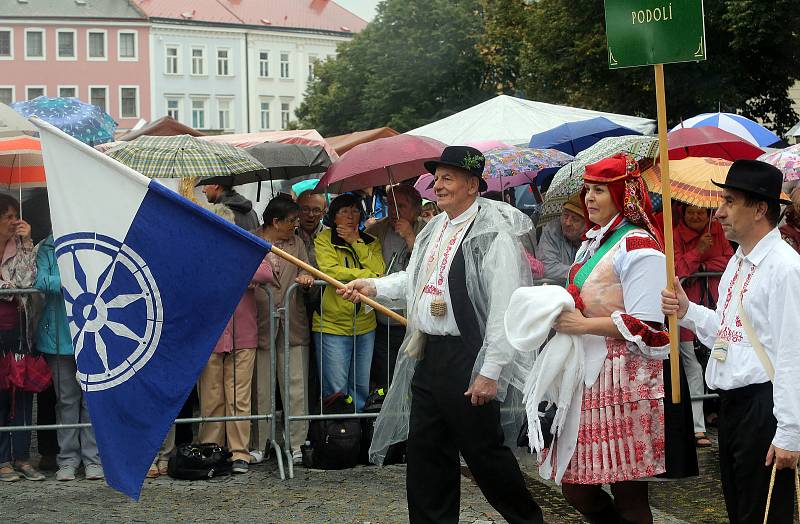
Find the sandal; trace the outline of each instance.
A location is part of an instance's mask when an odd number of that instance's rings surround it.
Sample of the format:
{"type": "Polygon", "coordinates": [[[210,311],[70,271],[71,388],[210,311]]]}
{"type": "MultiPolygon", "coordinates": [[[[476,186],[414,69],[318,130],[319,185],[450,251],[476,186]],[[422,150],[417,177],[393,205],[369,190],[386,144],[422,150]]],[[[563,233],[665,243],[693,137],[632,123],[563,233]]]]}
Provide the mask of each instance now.
{"type": "Polygon", "coordinates": [[[31,464],[25,463],[17,463],[16,467],[20,473],[24,476],[25,479],[32,481],[41,481],[45,480],[45,476],[40,472],[34,468],[31,464]]]}
{"type": "Polygon", "coordinates": [[[159,461],[157,465],[158,474],[163,476],[168,474],[168,462],[164,461],[159,461]]]}
{"type": "Polygon", "coordinates": [[[701,448],[709,447],[713,444],[711,442],[704,433],[695,434],[695,441],[696,447],[701,448]]]}
{"type": "Polygon", "coordinates": [[[155,478],[159,477],[160,474],[159,469],[156,464],[152,464],[154,465],[151,465],[146,475],[146,478],[155,478]]]}

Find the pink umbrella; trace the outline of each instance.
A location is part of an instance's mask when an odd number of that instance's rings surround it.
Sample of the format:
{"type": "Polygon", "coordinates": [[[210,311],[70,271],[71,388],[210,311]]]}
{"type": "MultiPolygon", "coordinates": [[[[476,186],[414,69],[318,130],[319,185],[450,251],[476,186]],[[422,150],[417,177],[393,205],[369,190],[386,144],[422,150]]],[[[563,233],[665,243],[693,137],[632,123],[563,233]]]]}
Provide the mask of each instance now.
{"type": "Polygon", "coordinates": [[[413,188],[417,189],[420,194],[423,198],[434,202],[437,200],[436,195],[432,187],[433,175],[429,173],[426,173],[419,177],[413,188]]]}
{"type": "Polygon", "coordinates": [[[479,150],[483,153],[485,153],[491,149],[498,148],[508,148],[509,144],[503,142],[498,140],[484,140],[480,141],[475,141],[467,142],[463,145],[471,146],[479,150]]]}
{"type": "Polygon", "coordinates": [[[446,145],[428,137],[402,134],[373,141],[356,146],[330,166],[318,184],[317,191],[322,192],[339,193],[388,184],[394,184],[420,175],[426,172],[424,162],[438,159],[446,145]]]}
{"type": "Polygon", "coordinates": [[[763,150],[739,136],[716,127],[705,126],[701,127],[675,129],[668,134],[669,156],[670,160],[678,160],[688,157],[707,157],[724,159],[734,161],[738,159],[754,159],[764,154],[763,150]]]}

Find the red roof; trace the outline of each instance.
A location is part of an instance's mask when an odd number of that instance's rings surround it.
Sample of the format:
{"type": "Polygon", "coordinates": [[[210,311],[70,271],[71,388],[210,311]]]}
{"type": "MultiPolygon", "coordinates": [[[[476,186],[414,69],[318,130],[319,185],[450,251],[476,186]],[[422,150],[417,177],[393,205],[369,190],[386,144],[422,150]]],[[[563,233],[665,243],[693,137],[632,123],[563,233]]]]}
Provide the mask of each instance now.
{"type": "Polygon", "coordinates": [[[149,18],[167,18],[171,19],[238,24],[243,23],[221,3],[214,0],[133,0],[135,5],[143,11],[149,18]]]}
{"type": "Polygon", "coordinates": [[[256,26],[319,30],[356,33],[364,28],[367,22],[331,0],[148,0],[132,0],[148,17],[236,24],[244,24],[256,26]]]}

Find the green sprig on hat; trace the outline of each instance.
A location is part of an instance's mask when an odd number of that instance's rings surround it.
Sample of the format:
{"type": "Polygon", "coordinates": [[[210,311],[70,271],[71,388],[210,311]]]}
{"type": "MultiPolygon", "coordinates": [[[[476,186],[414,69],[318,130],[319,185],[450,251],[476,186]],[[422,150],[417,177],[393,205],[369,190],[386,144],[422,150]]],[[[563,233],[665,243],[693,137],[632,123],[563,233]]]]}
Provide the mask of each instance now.
{"type": "Polygon", "coordinates": [[[470,170],[478,168],[485,160],[482,155],[476,155],[468,154],[463,158],[462,163],[462,167],[465,169],[470,170]]]}

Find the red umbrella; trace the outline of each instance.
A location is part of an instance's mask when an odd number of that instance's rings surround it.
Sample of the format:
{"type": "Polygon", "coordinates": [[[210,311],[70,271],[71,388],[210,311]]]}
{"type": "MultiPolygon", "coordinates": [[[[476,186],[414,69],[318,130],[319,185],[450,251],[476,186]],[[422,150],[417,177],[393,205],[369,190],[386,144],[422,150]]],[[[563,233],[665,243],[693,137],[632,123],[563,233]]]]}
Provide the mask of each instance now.
{"type": "Polygon", "coordinates": [[[320,192],[341,193],[371,187],[397,183],[421,175],[427,171],[423,165],[426,161],[438,159],[446,145],[438,141],[427,137],[402,134],[376,140],[358,145],[342,156],[330,166],[315,189],[320,192]]]}
{"type": "Polygon", "coordinates": [[[736,135],[716,127],[704,126],[691,128],[680,128],[668,133],[669,160],[679,160],[688,157],[706,157],[724,159],[734,161],[740,159],[755,159],[764,153],[759,147],[736,135]]]}

